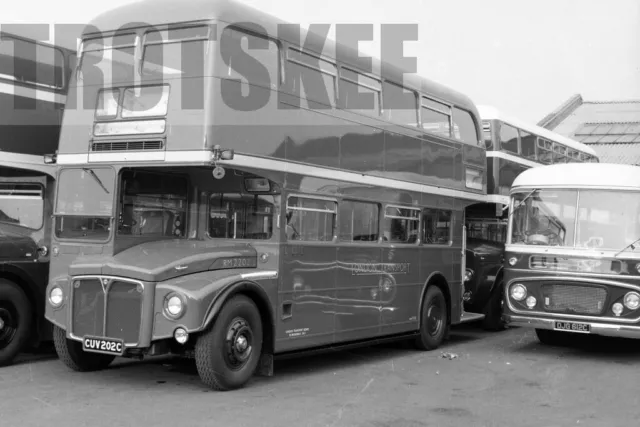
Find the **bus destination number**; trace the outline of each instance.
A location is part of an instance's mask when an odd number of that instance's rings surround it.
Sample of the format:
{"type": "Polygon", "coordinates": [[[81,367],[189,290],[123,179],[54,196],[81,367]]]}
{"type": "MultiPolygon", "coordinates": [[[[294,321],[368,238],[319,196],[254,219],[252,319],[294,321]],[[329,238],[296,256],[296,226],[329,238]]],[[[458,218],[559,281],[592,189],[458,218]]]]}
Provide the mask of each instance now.
{"type": "Polygon", "coordinates": [[[222,268],[245,268],[256,267],[257,263],[255,258],[247,257],[240,258],[228,258],[222,260],[222,268]]]}

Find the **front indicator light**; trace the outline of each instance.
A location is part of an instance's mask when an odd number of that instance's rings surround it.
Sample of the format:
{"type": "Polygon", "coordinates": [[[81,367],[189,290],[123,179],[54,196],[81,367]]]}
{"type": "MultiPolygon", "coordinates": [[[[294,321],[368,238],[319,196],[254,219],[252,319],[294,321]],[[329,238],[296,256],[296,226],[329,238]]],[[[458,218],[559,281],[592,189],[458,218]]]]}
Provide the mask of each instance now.
{"type": "Polygon", "coordinates": [[[512,286],[510,290],[510,294],[513,299],[517,301],[522,301],[526,298],[527,292],[526,287],[520,284],[515,284],[517,285],[512,286]]]}
{"type": "Polygon", "coordinates": [[[180,344],[185,344],[189,338],[189,334],[188,333],[185,329],[181,328],[177,328],[174,333],[174,337],[176,341],[180,344]]]}
{"type": "Polygon", "coordinates": [[[94,136],[121,135],[148,134],[161,134],[165,133],[166,123],[164,119],[160,119],[156,120],[143,120],[129,121],[107,122],[99,122],[94,124],[94,136]]]}
{"type": "Polygon", "coordinates": [[[464,280],[465,282],[470,281],[473,277],[474,271],[471,269],[466,269],[465,274],[464,280]]]}
{"type": "Polygon", "coordinates": [[[529,309],[533,309],[536,306],[537,302],[536,298],[534,296],[530,296],[526,298],[526,304],[529,309]]]}
{"type": "Polygon", "coordinates": [[[612,307],[612,310],[615,316],[620,316],[623,311],[623,304],[619,303],[614,303],[612,307]]]}
{"type": "Polygon", "coordinates": [[[640,295],[636,292],[630,292],[625,295],[624,300],[624,306],[631,310],[635,310],[639,308],[640,306],[640,295]]]}
{"type": "Polygon", "coordinates": [[[512,267],[513,266],[517,263],[517,258],[513,257],[509,259],[509,263],[512,267]]]}
{"type": "Polygon", "coordinates": [[[49,300],[50,304],[54,307],[58,307],[62,304],[63,300],[63,292],[61,288],[57,286],[56,286],[51,289],[51,290],[49,294],[49,300]]]}

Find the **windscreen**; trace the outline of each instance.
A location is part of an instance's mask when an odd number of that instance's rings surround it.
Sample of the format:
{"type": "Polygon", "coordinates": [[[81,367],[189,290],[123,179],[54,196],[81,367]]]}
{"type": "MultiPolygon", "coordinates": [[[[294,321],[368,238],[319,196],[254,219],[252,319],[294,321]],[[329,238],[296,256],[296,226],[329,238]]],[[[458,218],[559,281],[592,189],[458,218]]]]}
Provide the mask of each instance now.
{"type": "Polygon", "coordinates": [[[540,190],[513,194],[513,202],[511,244],[561,246],[565,247],[620,250],[640,237],[640,192],[601,190],[591,189],[587,190],[540,190]]]}

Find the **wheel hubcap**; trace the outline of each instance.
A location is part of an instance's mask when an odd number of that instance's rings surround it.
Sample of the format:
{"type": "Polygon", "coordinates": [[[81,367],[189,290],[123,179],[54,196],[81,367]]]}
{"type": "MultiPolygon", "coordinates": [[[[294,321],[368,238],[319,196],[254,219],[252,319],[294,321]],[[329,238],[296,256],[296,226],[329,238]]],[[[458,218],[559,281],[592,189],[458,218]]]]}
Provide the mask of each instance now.
{"type": "Polygon", "coordinates": [[[439,333],[442,326],[442,310],[438,303],[433,302],[429,308],[427,313],[428,325],[428,332],[430,336],[435,336],[439,333]]]}
{"type": "Polygon", "coordinates": [[[0,349],[3,349],[11,343],[17,330],[18,322],[18,316],[14,306],[6,301],[0,305],[0,349]]]}
{"type": "Polygon", "coordinates": [[[252,351],[252,339],[253,337],[251,328],[248,322],[242,318],[236,318],[231,323],[226,336],[226,361],[229,367],[236,370],[242,368],[250,358],[252,351]]]}

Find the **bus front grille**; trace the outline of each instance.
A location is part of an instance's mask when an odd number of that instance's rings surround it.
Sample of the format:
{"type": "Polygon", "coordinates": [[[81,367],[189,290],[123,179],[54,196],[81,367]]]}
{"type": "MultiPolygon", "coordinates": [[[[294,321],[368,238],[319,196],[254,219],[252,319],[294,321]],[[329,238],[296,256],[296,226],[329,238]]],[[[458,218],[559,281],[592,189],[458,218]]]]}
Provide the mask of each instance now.
{"type": "Polygon", "coordinates": [[[114,278],[98,277],[74,279],[72,291],[72,318],[71,333],[77,337],[92,336],[121,339],[127,344],[138,344],[142,318],[143,288],[141,284],[114,278]]]}
{"type": "Polygon", "coordinates": [[[570,314],[598,315],[602,313],[604,309],[607,296],[607,292],[604,288],[591,286],[556,284],[546,284],[542,288],[544,307],[548,311],[570,314]]]}

